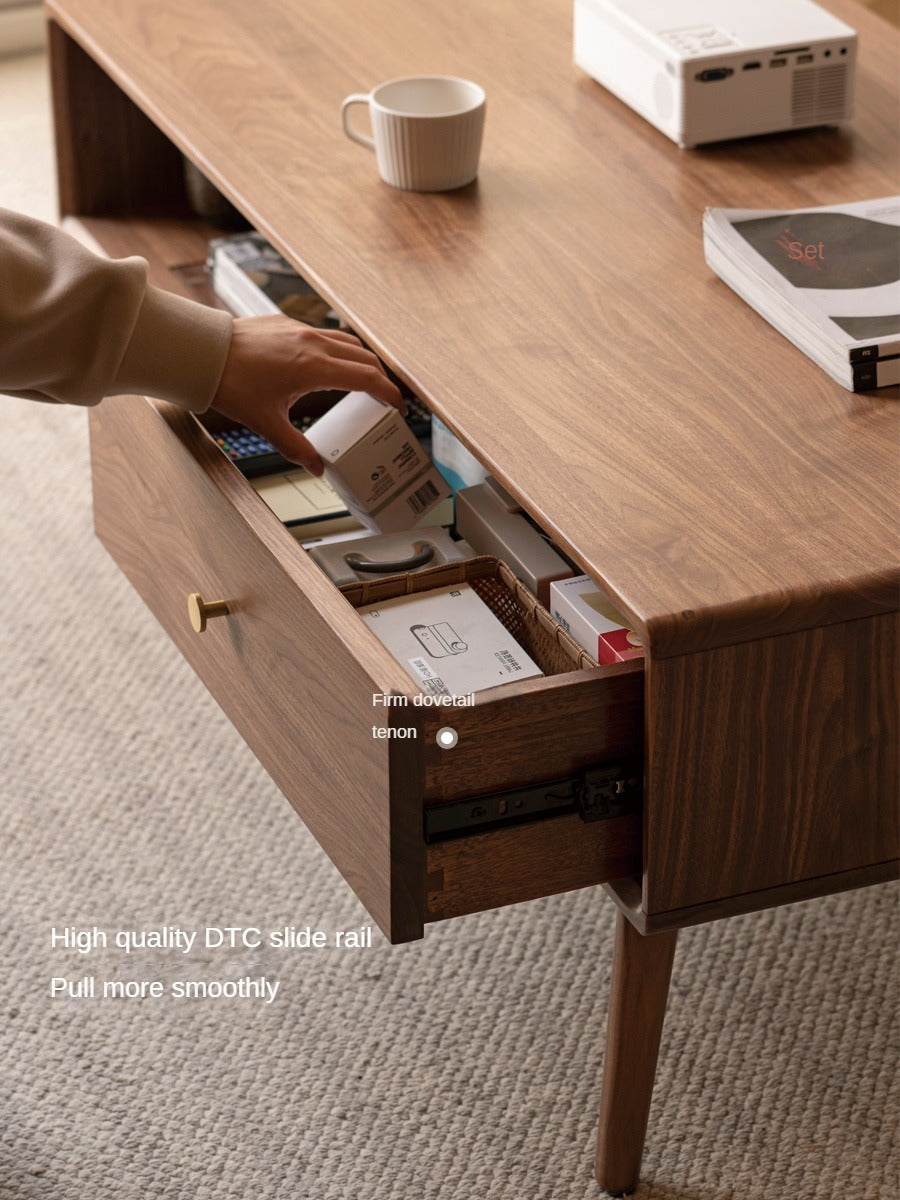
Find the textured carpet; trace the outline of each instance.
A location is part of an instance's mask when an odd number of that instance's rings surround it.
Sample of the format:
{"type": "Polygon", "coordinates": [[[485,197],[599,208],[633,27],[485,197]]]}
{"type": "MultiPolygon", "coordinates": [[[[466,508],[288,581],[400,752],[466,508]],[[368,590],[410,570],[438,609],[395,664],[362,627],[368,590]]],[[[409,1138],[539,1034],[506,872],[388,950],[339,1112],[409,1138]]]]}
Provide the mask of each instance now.
{"type": "MultiPolygon", "coordinates": [[[[600,1195],[591,1175],[615,910],[600,892],[577,893],[431,928],[423,943],[391,949],[375,931],[371,949],[142,951],[51,949],[50,928],[128,929],[313,926],[328,934],[366,924],[366,915],[91,534],[84,413],[0,399],[2,586],[0,590],[0,920],[2,924],[0,1196],[5,1200],[581,1200],[600,1195]],[[51,979],[160,981],[168,994],[142,999],[51,998],[51,979]],[[174,982],[279,980],[275,1002],[247,998],[177,999],[169,990],[174,982]]],[[[896,888],[881,887],[686,931],[679,946],[639,1200],[896,1200],[896,1031],[896,888]]]]}

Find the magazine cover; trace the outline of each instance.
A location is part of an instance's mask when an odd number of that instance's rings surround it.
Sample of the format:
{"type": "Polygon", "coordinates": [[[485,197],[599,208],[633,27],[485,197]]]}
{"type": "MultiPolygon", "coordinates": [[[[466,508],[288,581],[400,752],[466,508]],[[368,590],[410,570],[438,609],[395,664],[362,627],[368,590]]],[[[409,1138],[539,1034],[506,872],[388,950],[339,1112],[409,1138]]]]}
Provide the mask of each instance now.
{"type": "Polygon", "coordinates": [[[793,212],[707,208],[703,221],[704,247],[708,265],[760,314],[847,388],[862,390],[900,382],[900,196],[793,212]]]}

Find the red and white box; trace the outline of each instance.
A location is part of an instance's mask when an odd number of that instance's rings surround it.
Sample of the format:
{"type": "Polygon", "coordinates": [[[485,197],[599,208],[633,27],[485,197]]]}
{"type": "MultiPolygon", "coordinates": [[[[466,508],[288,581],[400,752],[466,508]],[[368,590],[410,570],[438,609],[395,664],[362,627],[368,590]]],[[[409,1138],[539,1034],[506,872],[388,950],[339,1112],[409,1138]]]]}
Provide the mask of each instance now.
{"type": "Polygon", "coordinates": [[[550,608],[553,616],[581,647],[601,664],[606,664],[644,657],[644,651],[640,638],[590,577],[584,575],[555,581],[550,583],[550,608]]]}

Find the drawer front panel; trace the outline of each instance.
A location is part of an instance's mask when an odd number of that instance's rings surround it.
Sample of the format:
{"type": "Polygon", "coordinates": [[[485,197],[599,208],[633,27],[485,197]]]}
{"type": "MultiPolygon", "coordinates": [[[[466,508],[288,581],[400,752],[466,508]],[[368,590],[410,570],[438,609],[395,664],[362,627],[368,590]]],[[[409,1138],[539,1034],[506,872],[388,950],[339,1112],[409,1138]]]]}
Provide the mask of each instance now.
{"type": "Polygon", "coordinates": [[[391,741],[372,738],[372,693],[406,688],[405,675],[382,652],[354,613],[188,415],[131,397],[105,402],[90,413],[96,531],[102,541],[383,930],[396,941],[422,935],[424,868],[416,745],[392,755],[391,741]],[[187,596],[194,591],[229,604],[229,615],[211,620],[204,634],[195,634],[188,621],[187,596]]]}
{"type": "Polygon", "coordinates": [[[642,739],[644,677],[640,662],[629,662],[599,671],[581,670],[558,676],[523,681],[513,694],[491,700],[479,696],[471,708],[425,711],[425,804],[443,803],[571,775],[594,763],[639,758],[642,739]],[[440,750],[435,735],[440,725],[452,725],[460,737],[453,751],[440,750]]]}

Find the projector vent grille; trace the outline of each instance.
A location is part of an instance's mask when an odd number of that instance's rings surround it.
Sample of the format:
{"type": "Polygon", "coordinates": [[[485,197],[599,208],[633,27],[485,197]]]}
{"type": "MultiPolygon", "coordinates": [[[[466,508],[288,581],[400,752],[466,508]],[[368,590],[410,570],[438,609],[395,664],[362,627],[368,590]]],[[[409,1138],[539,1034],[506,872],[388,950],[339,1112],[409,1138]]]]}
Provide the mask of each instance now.
{"type": "Polygon", "coordinates": [[[654,80],[654,98],[657,114],[661,120],[667,121],[672,115],[674,111],[674,96],[672,83],[665,74],[658,72],[654,80]]]}
{"type": "Polygon", "coordinates": [[[796,125],[822,123],[844,119],[847,115],[847,92],[848,72],[846,63],[795,69],[792,81],[792,122],[796,125]]]}

